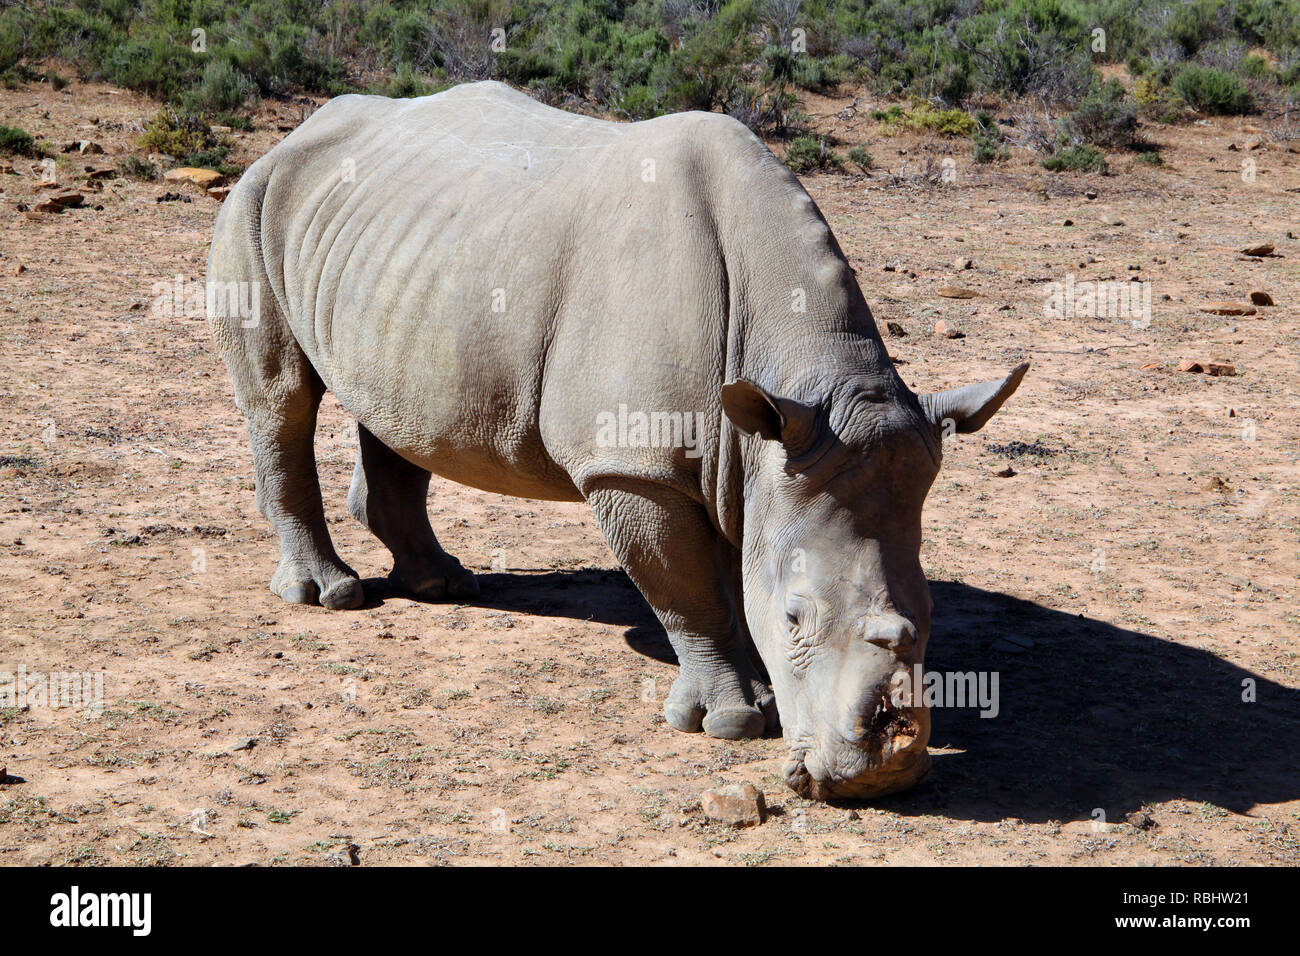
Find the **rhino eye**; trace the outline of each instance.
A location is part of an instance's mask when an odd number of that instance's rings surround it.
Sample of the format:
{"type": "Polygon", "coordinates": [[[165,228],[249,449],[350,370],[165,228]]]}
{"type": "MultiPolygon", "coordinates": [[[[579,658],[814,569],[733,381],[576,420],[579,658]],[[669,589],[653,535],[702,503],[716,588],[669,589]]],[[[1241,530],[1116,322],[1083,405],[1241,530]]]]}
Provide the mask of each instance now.
{"type": "Polygon", "coordinates": [[[797,595],[792,595],[787,603],[785,614],[787,623],[792,631],[810,631],[814,623],[815,611],[811,601],[797,595]]]}

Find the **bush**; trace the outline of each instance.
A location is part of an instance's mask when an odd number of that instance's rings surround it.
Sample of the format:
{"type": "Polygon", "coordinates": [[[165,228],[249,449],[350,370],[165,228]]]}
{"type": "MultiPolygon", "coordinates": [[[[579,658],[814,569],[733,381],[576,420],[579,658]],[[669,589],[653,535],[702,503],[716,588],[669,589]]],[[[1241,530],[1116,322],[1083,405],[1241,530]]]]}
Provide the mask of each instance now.
{"type": "Polygon", "coordinates": [[[135,156],[129,156],[117,162],[117,168],[120,174],[127,178],[138,180],[150,181],[157,178],[157,169],[154,164],[141,159],[135,156]]]}
{"type": "Polygon", "coordinates": [[[816,170],[842,170],[843,162],[827,145],[823,139],[809,135],[801,135],[791,141],[783,161],[788,168],[797,173],[804,173],[816,170]]]}
{"type": "Polygon", "coordinates": [[[1070,146],[1042,159],[1040,164],[1049,171],[1069,171],[1105,173],[1108,169],[1104,154],[1092,146],[1084,145],[1070,146]]]}
{"type": "Polygon", "coordinates": [[[976,120],[962,109],[937,109],[925,101],[916,101],[908,110],[896,105],[884,110],[872,111],[871,117],[881,123],[883,134],[894,135],[903,129],[934,132],[947,137],[969,136],[976,127],[976,120]]]}
{"type": "Polygon", "coordinates": [[[1062,121],[1062,129],[1074,143],[1090,144],[1118,148],[1128,147],[1136,141],[1137,121],[1137,106],[1128,99],[1124,89],[1118,81],[1111,80],[1083,100],[1076,109],[1062,121]]]}
{"type": "Polygon", "coordinates": [[[7,153],[17,155],[34,155],[34,140],[32,136],[21,128],[0,125],[0,153],[7,153]]]}
{"type": "Polygon", "coordinates": [[[1005,156],[1006,151],[1000,134],[996,127],[996,121],[988,114],[983,112],[978,115],[976,127],[972,134],[972,160],[978,164],[987,164],[1005,156]]]}
{"type": "Polygon", "coordinates": [[[1164,166],[1164,161],[1159,152],[1152,150],[1141,152],[1137,157],[1138,161],[1151,166],[1164,166]]]}
{"type": "Polygon", "coordinates": [[[197,115],[207,115],[228,113],[241,107],[259,93],[256,84],[245,74],[241,72],[226,58],[211,60],[206,66],[196,86],[185,92],[180,99],[184,111],[197,115]]]}
{"type": "Polygon", "coordinates": [[[1214,67],[1205,67],[1194,64],[1184,64],[1173,77],[1172,88],[1184,101],[1199,111],[1214,115],[1236,115],[1253,112],[1255,108],[1254,96],[1236,76],[1214,67]]]}
{"type": "Polygon", "coordinates": [[[171,108],[158,111],[150,120],[138,142],[139,147],[149,151],[161,153],[177,159],[209,148],[216,143],[207,124],[192,116],[183,116],[171,108]]]}
{"type": "Polygon", "coordinates": [[[862,145],[856,145],[849,150],[848,155],[849,160],[859,166],[864,172],[868,170],[872,167],[874,162],[873,158],[867,149],[862,145]]]}

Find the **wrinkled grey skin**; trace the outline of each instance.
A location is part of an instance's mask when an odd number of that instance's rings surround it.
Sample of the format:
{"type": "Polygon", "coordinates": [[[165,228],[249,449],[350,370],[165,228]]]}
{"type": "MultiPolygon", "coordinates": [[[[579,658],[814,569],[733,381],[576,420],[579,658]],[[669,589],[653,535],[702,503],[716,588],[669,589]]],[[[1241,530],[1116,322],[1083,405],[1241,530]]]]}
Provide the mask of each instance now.
{"type": "Polygon", "coordinates": [[[789,784],[805,796],[867,797],[906,788],[926,772],[929,719],[924,708],[889,704],[899,674],[923,658],[932,605],[919,561],[921,504],[940,466],[942,433],[978,429],[1018,386],[1024,365],[1002,381],[917,398],[897,376],[845,258],[811,199],[796,180],[741,124],[716,114],[686,113],[633,124],[609,124],[547,108],[499,84],[480,82],[414,101],[345,95],[329,103],[245,173],[218,217],[208,268],[209,282],[256,282],[262,291],[259,321],[209,315],[251,435],[259,506],[280,533],[281,560],[270,587],[286,601],[352,609],[363,601],[361,584],[333,549],[323,516],[312,445],[317,405],[327,387],[358,421],[359,458],[347,503],[394,555],[393,584],[423,599],[476,595],[475,578],[438,544],[425,512],[430,473],[502,495],[589,502],[613,551],[659,617],[680,659],[680,671],[663,708],[672,727],[727,738],[755,737],[780,721],[791,748],[789,784]],[[632,411],[703,412],[698,454],[684,447],[604,447],[597,439],[598,414],[632,411]],[[747,651],[753,641],[776,698],[747,651]]]}

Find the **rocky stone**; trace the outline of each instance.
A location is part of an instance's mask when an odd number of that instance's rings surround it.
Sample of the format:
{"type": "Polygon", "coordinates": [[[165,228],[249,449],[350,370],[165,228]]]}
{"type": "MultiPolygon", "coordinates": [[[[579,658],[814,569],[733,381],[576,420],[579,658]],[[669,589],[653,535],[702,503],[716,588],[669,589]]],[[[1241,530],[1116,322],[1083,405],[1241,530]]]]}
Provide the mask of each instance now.
{"type": "Polygon", "coordinates": [[[896,322],[890,321],[886,323],[886,328],[889,335],[893,337],[906,337],[908,334],[902,325],[896,322]]]}
{"type": "Polygon", "coordinates": [[[725,785],[701,794],[701,806],[705,816],[712,820],[736,827],[760,826],[765,820],[766,808],[763,793],[750,783],[725,785]]]}
{"type": "Polygon", "coordinates": [[[1182,360],[1178,366],[1178,370],[1183,372],[1198,373],[1202,373],[1206,370],[1201,363],[1191,360],[1182,360]]]}
{"type": "Polygon", "coordinates": [[[220,202],[224,202],[225,198],[230,194],[231,187],[225,186],[209,187],[206,191],[209,196],[220,202]]]}
{"type": "Polygon", "coordinates": [[[964,337],[964,333],[949,325],[946,320],[939,320],[934,324],[934,329],[937,334],[950,339],[958,339],[964,337]]]}
{"type": "Polygon", "coordinates": [[[1018,473],[1010,466],[1008,466],[994,473],[995,475],[1002,478],[1009,478],[1013,477],[1018,473]]]}
{"type": "Polygon", "coordinates": [[[938,295],[946,298],[961,299],[970,299],[978,296],[978,293],[972,290],[955,286],[942,286],[937,291],[938,295]]]}
{"type": "Polygon", "coordinates": [[[1244,255],[1252,257],[1261,258],[1270,256],[1274,253],[1274,248],[1273,244],[1267,243],[1264,243],[1246,247],[1240,250],[1244,255]]]}
{"type": "Polygon", "coordinates": [[[164,175],[164,180],[171,182],[184,182],[191,183],[205,189],[222,185],[224,178],[222,174],[214,170],[190,167],[181,167],[167,171],[164,175]]]}
{"type": "Polygon", "coordinates": [[[1275,303],[1272,297],[1268,292],[1262,291],[1252,291],[1249,295],[1252,304],[1259,306],[1273,306],[1275,303]]]}
{"type": "Polygon", "coordinates": [[[1205,364],[1205,369],[1208,374],[1212,376],[1223,376],[1228,377],[1235,376],[1237,372],[1234,365],[1224,362],[1210,362],[1205,364]]]}

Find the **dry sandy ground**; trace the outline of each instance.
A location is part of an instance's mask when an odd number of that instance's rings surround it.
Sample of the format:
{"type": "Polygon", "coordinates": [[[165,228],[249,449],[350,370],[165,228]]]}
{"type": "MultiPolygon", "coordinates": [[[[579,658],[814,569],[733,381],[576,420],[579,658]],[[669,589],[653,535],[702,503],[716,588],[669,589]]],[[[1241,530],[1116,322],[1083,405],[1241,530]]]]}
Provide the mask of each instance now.
{"type": "MultiPolygon", "coordinates": [[[[986,721],[969,708],[935,712],[932,775],[915,791],[867,806],[805,802],[783,788],[781,741],[726,742],[672,732],[659,709],[676,669],[661,630],[606,548],[586,506],[499,498],[436,480],[429,511],[446,546],[483,575],[481,603],[425,606],[384,592],[388,553],[344,511],[352,454],[349,419],[327,398],[317,448],[335,540],[372,595],[365,609],[343,613],[283,605],[265,589],[276,562],[276,539],[256,509],[246,435],[202,317],[153,315],[155,282],[201,278],[217,203],[195,191],[192,203],[154,201],[172,186],[113,179],[84,208],[32,221],[17,208],[39,196],[28,161],[0,179],[0,408],[5,424],[0,463],[0,670],[102,672],[103,716],[38,706],[0,710],[0,864],[414,863],[1273,864],[1300,862],[1296,570],[1300,568],[1298,143],[1257,119],[1146,130],[1167,158],[1161,169],[1112,154],[1112,176],[1046,173],[1021,151],[993,167],[972,167],[967,144],[883,135],[866,113],[839,120],[846,98],[810,106],[849,145],[865,141],[881,168],[870,175],[826,174],[806,180],[852,262],[879,323],[898,322],[909,334],[887,340],[911,386],[930,390],[1000,374],[1027,357],[1034,365],[1020,392],[981,434],[953,439],[926,512],[924,558],[937,606],[928,667],[999,672],[1001,714],[986,721]],[[1126,280],[1136,274],[1152,284],[1151,324],[1044,315],[1049,281],[1126,280]],[[702,818],[699,793],[722,781],[753,781],[774,810],[763,827],[735,831],[702,818]],[[1278,305],[1235,319],[1197,311],[1206,300],[1244,300],[1251,290],[1269,291],[1278,305]],[[1180,359],[1230,361],[1240,374],[1225,378],[1176,371],[1180,359]],[[950,155],[953,182],[920,186],[911,176],[950,155]],[[1236,250],[1271,241],[1278,254],[1258,260],[1236,250]],[[980,293],[967,301],[936,296],[948,284],[980,293]],[[941,317],[966,334],[951,340],[930,331],[941,317]]],[[[0,119],[53,141],[88,138],[104,144],[109,164],[129,152],[153,103],[118,90],[75,84],[59,94],[38,86],[0,92],[0,119]]],[[[245,164],[266,150],[304,110],[270,104],[237,152],[245,164]]],[[[87,159],[60,156],[59,176],[71,183],[87,159]]]]}

